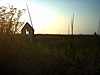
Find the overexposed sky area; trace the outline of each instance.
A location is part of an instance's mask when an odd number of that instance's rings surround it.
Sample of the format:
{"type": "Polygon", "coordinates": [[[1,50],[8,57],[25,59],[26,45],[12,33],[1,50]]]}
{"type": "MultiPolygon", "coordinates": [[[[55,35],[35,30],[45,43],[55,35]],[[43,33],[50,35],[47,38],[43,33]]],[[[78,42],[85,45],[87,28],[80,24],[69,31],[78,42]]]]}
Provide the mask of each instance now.
{"type": "MultiPolygon", "coordinates": [[[[93,33],[98,31],[99,20],[100,16],[100,0],[1,0],[0,2],[0,6],[5,5],[7,6],[8,4],[15,5],[13,6],[19,9],[27,9],[26,7],[26,3],[27,3],[29,8],[32,19],[34,30],[35,28],[35,33],[50,34],[68,34],[68,26],[69,26],[71,22],[71,18],[74,12],[75,17],[74,24],[74,33],[77,34],[93,34],[93,33]]],[[[21,21],[29,22],[30,24],[29,15],[28,17],[28,12],[26,11],[21,18],[21,21]]]]}

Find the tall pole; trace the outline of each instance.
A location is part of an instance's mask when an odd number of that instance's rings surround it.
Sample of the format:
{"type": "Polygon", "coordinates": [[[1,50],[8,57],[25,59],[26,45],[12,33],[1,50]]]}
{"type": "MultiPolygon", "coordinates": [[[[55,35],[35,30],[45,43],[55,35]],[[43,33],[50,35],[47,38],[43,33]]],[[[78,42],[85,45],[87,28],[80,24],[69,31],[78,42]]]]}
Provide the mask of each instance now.
{"type": "Polygon", "coordinates": [[[100,20],[99,18],[99,23],[98,30],[98,34],[99,36],[100,24],[100,20]]]}
{"type": "Polygon", "coordinates": [[[73,36],[73,31],[74,19],[74,14],[73,12],[73,16],[71,20],[71,30],[73,36]]]}
{"type": "Polygon", "coordinates": [[[33,25],[30,13],[27,3],[26,4],[26,5],[28,12],[30,20],[32,26],[33,28],[33,25]]]}

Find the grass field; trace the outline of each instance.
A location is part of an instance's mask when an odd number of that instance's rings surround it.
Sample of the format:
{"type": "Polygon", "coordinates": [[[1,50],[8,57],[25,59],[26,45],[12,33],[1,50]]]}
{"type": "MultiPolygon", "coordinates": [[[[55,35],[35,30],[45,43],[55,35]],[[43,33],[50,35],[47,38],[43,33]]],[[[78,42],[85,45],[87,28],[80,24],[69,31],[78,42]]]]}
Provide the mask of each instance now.
{"type": "Polygon", "coordinates": [[[30,40],[24,37],[19,36],[21,35],[16,35],[14,36],[0,36],[0,75],[8,74],[19,75],[57,75],[89,75],[100,74],[100,38],[99,36],[89,35],[72,35],[74,36],[68,35],[36,35],[34,36],[34,40],[30,40]]]}

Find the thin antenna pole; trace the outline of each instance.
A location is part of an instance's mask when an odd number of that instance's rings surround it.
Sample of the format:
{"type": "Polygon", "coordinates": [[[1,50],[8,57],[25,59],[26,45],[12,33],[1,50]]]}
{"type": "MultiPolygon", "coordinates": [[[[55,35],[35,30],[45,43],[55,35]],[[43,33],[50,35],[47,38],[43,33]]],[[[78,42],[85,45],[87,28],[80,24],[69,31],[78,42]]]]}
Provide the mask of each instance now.
{"type": "Polygon", "coordinates": [[[99,36],[100,24],[100,20],[99,18],[99,23],[98,30],[98,34],[99,36]]]}
{"type": "Polygon", "coordinates": [[[32,26],[33,28],[33,25],[30,13],[27,3],[26,4],[26,5],[28,12],[30,20],[32,26]]]}
{"type": "Polygon", "coordinates": [[[74,19],[74,14],[73,12],[73,16],[71,20],[71,30],[73,36],[73,31],[74,19]]]}

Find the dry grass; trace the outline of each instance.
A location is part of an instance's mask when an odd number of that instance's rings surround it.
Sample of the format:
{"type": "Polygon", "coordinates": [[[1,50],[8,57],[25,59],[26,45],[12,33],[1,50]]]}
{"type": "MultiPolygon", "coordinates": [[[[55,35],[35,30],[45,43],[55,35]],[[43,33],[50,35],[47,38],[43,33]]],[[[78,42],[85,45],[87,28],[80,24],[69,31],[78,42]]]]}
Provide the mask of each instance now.
{"type": "MultiPolygon", "coordinates": [[[[95,37],[96,36],[73,36],[73,42],[71,39],[72,36],[67,36],[59,35],[55,36],[51,35],[35,35],[34,37],[34,41],[31,41],[25,38],[20,36],[21,35],[16,35],[15,37],[13,36],[1,36],[0,39],[0,73],[3,74],[12,74],[23,75],[21,74],[30,75],[62,75],[60,74],[64,75],[69,74],[67,75],[84,74],[86,75],[91,74],[99,74],[100,72],[100,48],[98,43],[95,37]],[[72,41],[73,43],[73,50],[72,47],[72,41]]],[[[100,39],[99,36],[98,38],[100,39]]]]}

